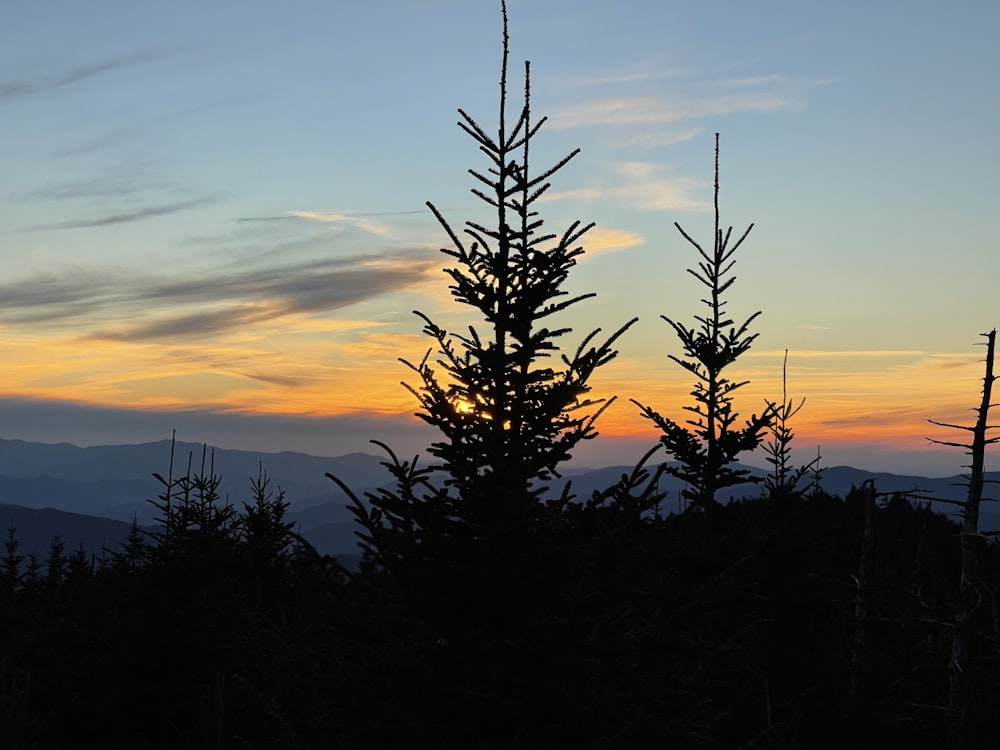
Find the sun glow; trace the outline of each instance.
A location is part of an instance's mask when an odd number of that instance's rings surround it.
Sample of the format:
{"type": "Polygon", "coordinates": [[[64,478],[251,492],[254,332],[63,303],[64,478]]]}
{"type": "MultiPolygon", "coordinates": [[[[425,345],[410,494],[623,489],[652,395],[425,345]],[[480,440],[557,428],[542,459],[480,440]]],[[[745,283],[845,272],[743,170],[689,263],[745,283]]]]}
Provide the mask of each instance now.
{"type": "Polygon", "coordinates": [[[471,415],[475,414],[477,410],[475,405],[471,402],[459,397],[452,402],[456,412],[465,415],[471,415]]]}
{"type": "MultiPolygon", "coordinates": [[[[46,398],[103,406],[124,406],[137,409],[197,409],[267,415],[331,416],[364,413],[410,419],[419,406],[400,382],[409,375],[398,359],[401,352],[419,352],[427,346],[425,338],[398,325],[367,319],[337,321],[303,316],[289,316],[257,326],[252,332],[238,330],[217,338],[148,342],[87,338],[57,330],[23,333],[8,329],[1,331],[6,360],[0,365],[4,391],[9,397],[46,398]]],[[[828,444],[877,439],[897,446],[924,447],[927,435],[941,435],[926,422],[927,418],[964,425],[970,407],[977,402],[982,375],[981,352],[899,351],[792,352],[789,369],[789,395],[808,399],[793,424],[799,442],[828,444]]],[[[595,424],[605,438],[657,439],[657,431],[629,400],[633,398],[676,420],[686,420],[692,382],[689,374],[648,353],[664,342],[639,342],[591,381],[594,397],[620,397],[595,424]]],[[[737,393],[737,410],[746,417],[760,412],[765,400],[780,396],[782,351],[760,351],[739,362],[738,376],[751,382],[737,393]]],[[[450,400],[457,414],[490,422],[496,412],[487,399],[464,394],[450,400]]]]}

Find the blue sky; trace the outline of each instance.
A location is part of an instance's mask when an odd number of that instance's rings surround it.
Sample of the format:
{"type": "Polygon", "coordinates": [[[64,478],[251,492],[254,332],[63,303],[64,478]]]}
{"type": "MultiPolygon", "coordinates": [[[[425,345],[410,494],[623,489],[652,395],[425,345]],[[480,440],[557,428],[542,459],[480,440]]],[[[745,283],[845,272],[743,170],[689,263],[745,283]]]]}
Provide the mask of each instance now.
{"type": "MultiPolygon", "coordinates": [[[[0,268],[1,436],[92,443],[162,438],[166,423],[201,432],[180,437],[245,447],[337,453],[366,449],[369,436],[420,444],[398,356],[419,359],[426,347],[413,308],[459,327],[468,317],[448,300],[439,249],[446,239],[423,204],[431,199],[454,224],[488,218],[471,195],[467,169],[481,166],[475,146],[455,125],[459,106],[487,127],[496,127],[501,15],[495,2],[73,2],[7,3],[0,12],[0,216],[5,262],[0,268]]],[[[577,218],[597,223],[570,287],[599,293],[568,320],[578,334],[641,317],[595,385],[599,395],[619,394],[589,461],[624,460],[626,451],[655,439],[627,401],[632,396],[676,416],[691,383],[665,357],[677,348],[659,314],[682,318],[697,313],[698,290],[685,272],[695,258],[672,222],[709,241],[714,132],[722,133],[722,222],[754,229],[738,257],[730,306],[736,316],[760,310],[758,343],[737,374],[750,378],[743,412],[780,395],[782,354],[790,349],[789,391],[808,400],[797,422],[803,447],[822,443],[829,463],[870,461],[874,468],[957,468],[962,456],[925,449],[926,418],[966,422],[982,376],[977,334],[997,325],[1000,272],[992,225],[1000,199],[997,143],[1000,6],[995,2],[577,2],[511,0],[511,87],[518,93],[523,60],[531,59],[533,111],[549,117],[533,153],[537,169],[579,146],[583,152],[555,177],[542,215],[554,230],[577,218]]]]}

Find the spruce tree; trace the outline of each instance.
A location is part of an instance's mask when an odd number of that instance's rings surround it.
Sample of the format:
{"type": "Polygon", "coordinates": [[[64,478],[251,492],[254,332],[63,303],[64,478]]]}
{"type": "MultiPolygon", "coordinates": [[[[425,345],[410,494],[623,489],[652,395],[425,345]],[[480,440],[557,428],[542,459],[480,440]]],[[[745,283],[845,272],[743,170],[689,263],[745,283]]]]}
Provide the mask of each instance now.
{"type": "Polygon", "coordinates": [[[58,532],[52,538],[49,547],[46,560],[46,578],[47,584],[51,590],[56,591],[60,588],[65,578],[68,559],[65,554],[65,543],[61,536],[58,532]]]}
{"type": "Polygon", "coordinates": [[[489,162],[486,171],[469,170],[479,184],[471,192],[495,211],[495,224],[488,227],[469,220],[461,237],[431,202],[427,204],[451,240],[451,247],[441,250],[457,264],[447,270],[455,300],[474,309],[486,324],[485,330],[470,326],[467,334],[450,334],[421,313],[425,333],[436,341],[438,370],[425,358],[418,364],[407,363],[420,377],[421,385],[412,389],[424,410],[418,415],[443,433],[446,439],[432,445],[430,453],[440,459],[458,493],[509,503],[531,495],[533,482],[550,480],[578,442],[593,436],[595,413],[586,411],[602,401],[588,399],[590,374],[617,355],[611,347],[632,321],[596,345],[600,329],[589,333],[571,355],[561,353],[559,341],[571,329],[549,322],[556,314],[595,294],[569,295],[562,287],[583,249],[580,243],[593,225],[574,221],[559,234],[547,232],[534,207],[550,186],[549,179],[580,152],[576,149],[552,166],[535,174],[529,168],[529,147],[546,118],[533,121],[530,103],[530,65],[525,63],[524,103],[512,126],[508,121],[507,67],[509,52],[505,6],[498,131],[494,135],[461,109],[459,126],[474,140],[489,162]],[[550,362],[557,355],[562,365],[550,362]]]}
{"type": "MultiPolygon", "coordinates": [[[[120,545],[120,550],[111,552],[111,566],[116,569],[123,570],[131,573],[142,567],[149,558],[150,550],[145,533],[138,524],[137,516],[133,515],[126,538],[120,545]]],[[[105,548],[105,552],[109,551],[105,548]]]]}
{"type": "Polygon", "coordinates": [[[472,138],[486,159],[486,168],[468,170],[477,183],[471,192],[489,207],[494,218],[488,225],[467,220],[463,231],[457,231],[432,202],[427,204],[451,242],[442,252],[454,263],[447,270],[452,296],[482,321],[461,333],[448,331],[417,310],[434,345],[418,362],[402,360],[420,379],[416,385],[404,383],[422,407],[417,416],[439,430],[443,437],[428,448],[438,462],[432,473],[392,457],[387,464],[396,477],[397,487],[372,499],[373,513],[355,502],[355,512],[369,531],[365,538],[377,547],[383,521],[417,539],[423,527],[459,521],[482,527],[525,528],[541,508],[541,494],[580,441],[596,437],[595,419],[614,400],[590,398],[589,377],[617,355],[614,344],[636,320],[629,321],[605,338],[595,329],[568,351],[560,345],[571,329],[556,321],[558,314],[596,294],[571,295],[562,287],[583,251],[583,239],[593,225],[575,221],[558,233],[547,230],[536,209],[553,176],[579,153],[579,148],[537,174],[529,165],[530,149],[546,118],[534,120],[530,100],[530,64],[525,62],[524,99],[516,117],[509,119],[507,11],[504,3],[498,129],[492,133],[460,108],[459,127],[472,138]],[[443,472],[443,482],[432,484],[435,472],[443,472]],[[420,498],[433,496],[433,508],[420,498]]]}
{"type": "Polygon", "coordinates": [[[214,472],[214,450],[209,453],[207,446],[203,444],[200,469],[195,472],[192,467],[193,455],[189,453],[186,474],[174,478],[175,436],[171,443],[170,467],[166,479],[154,471],[153,476],[164,487],[156,500],[148,500],[161,514],[155,519],[162,529],[151,533],[152,544],[152,557],[161,561],[183,561],[195,566],[199,557],[225,557],[235,546],[238,535],[236,511],[227,498],[224,503],[220,494],[222,477],[214,472]]]}
{"type": "Polygon", "coordinates": [[[771,438],[764,446],[766,459],[772,467],[771,471],[763,480],[764,496],[776,501],[785,501],[801,495],[799,485],[806,476],[817,467],[820,460],[819,455],[807,464],[797,467],[792,466],[791,447],[794,437],[794,431],[790,424],[791,419],[804,407],[805,398],[801,399],[797,405],[787,394],[787,372],[788,350],[784,356],[782,378],[783,391],[781,402],[767,401],[772,417],[770,428],[771,438]]]}
{"type": "Polygon", "coordinates": [[[8,529],[8,535],[3,544],[4,548],[4,554],[0,566],[0,577],[5,588],[9,591],[14,591],[17,587],[21,571],[21,564],[25,556],[19,553],[20,546],[16,531],[12,524],[8,529]]]}
{"type": "Polygon", "coordinates": [[[761,314],[758,310],[737,326],[726,311],[725,293],[737,279],[732,273],[733,257],[753,228],[752,223],[731,246],[732,226],[723,231],[720,224],[719,195],[719,137],[716,133],[714,202],[715,224],[713,248],[708,252],[677,223],[676,227],[684,238],[697,249],[701,259],[696,268],[687,270],[709,291],[701,301],[707,308],[706,314],[694,316],[695,324],[690,327],[670,317],[661,316],[672,328],[683,348],[683,358],[670,353],[669,358],[697,378],[691,394],[695,404],[682,407],[694,415],[682,424],[633,399],[643,416],[651,420],[662,432],[660,441],[676,462],[664,470],[687,483],[682,495],[691,502],[688,508],[704,510],[716,503],[716,492],[720,489],[754,480],[747,470],[731,467],[739,455],[759,447],[772,420],[773,408],[768,408],[759,416],[755,414],[741,426],[737,423],[739,415],[734,406],[734,392],[748,382],[730,380],[722,372],[750,349],[758,334],[749,332],[751,324],[761,314]]]}

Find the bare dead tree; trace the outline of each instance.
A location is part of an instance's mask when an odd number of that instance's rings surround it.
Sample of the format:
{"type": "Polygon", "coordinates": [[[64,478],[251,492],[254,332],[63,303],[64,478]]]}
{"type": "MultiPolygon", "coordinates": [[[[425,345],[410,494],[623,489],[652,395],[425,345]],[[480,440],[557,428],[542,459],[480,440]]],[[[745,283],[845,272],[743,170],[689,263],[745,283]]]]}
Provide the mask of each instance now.
{"type": "Polygon", "coordinates": [[[985,482],[985,450],[987,445],[1000,441],[1000,436],[988,437],[989,430],[1000,429],[1000,425],[988,425],[989,409],[997,404],[991,403],[993,384],[997,378],[994,371],[996,328],[982,335],[986,338],[987,352],[981,402],[978,408],[974,408],[977,418],[974,426],[957,425],[929,420],[934,425],[971,432],[971,442],[965,443],[927,438],[932,443],[965,449],[971,457],[970,472],[965,483],[968,491],[966,500],[962,504],[963,525],[960,539],[961,561],[961,574],[959,596],[952,628],[952,652],[949,665],[949,680],[950,692],[948,708],[951,746],[958,748],[966,747],[972,719],[970,715],[972,704],[969,686],[969,675],[971,643],[974,632],[972,622],[983,601],[983,586],[979,573],[979,548],[982,537],[979,532],[979,517],[985,482]]]}

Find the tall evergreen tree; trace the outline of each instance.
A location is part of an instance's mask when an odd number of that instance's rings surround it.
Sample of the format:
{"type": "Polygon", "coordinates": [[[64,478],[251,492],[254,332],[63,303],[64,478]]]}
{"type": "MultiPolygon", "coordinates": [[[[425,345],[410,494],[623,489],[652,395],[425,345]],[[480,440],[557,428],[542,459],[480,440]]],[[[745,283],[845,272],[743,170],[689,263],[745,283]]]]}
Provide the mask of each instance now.
{"type": "Polygon", "coordinates": [[[772,467],[771,471],[763,480],[763,489],[765,496],[777,501],[785,501],[800,494],[800,483],[818,464],[820,460],[819,456],[808,463],[797,468],[792,465],[791,450],[794,434],[790,421],[804,406],[805,398],[801,399],[797,405],[787,394],[787,369],[788,353],[786,349],[783,364],[782,379],[783,389],[781,402],[767,402],[772,415],[770,427],[771,438],[764,446],[766,459],[772,467]]]}
{"type": "Polygon", "coordinates": [[[61,534],[57,532],[53,537],[50,543],[46,560],[46,568],[47,572],[46,576],[47,584],[51,590],[58,590],[61,586],[66,574],[67,560],[65,553],[65,543],[61,536],[61,534]]]}
{"type": "Polygon", "coordinates": [[[139,525],[137,518],[134,514],[126,538],[120,545],[121,549],[110,552],[111,558],[111,566],[117,569],[133,572],[139,569],[149,557],[150,549],[146,541],[146,535],[139,525]]]}
{"type": "Polygon", "coordinates": [[[186,473],[178,478],[174,476],[175,441],[172,437],[169,472],[166,479],[157,473],[152,474],[164,487],[156,500],[147,500],[161,513],[156,519],[162,529],[151,533],[153,556],[165,560],[172,559],[185,560],[194,565],[200,556],[223,557],[235,546],[238,536],[236,510],[227,499],[224,503],[220,494],[222,477],[214,472],[214,451],[208,452],[207,445],[203,445],[200,469],[194,472],[192,468],[193,455],[189,453],[186,473]]]}
{"type": "Polygon", "coordinates": [[[560,354],[559,340],[571,329],[549,322],[554,315],[595,294],[591,293],[570,297],[562,287],[583,249],[580,243],[593,225],[574,221],[560,234],[546,232],[534,206],[550,187],[549,179],[579,153],[578,148],[552,166],[535,174],[529,168],[529,147],[546,118],[533,121],[530,103],[530,66],[525,62],[524,104],[512,125],[508,121],[507,69],[509,52],[506,10],[504,6],[504,39],[500,86],[499,127],[494,136],[461,109],[459,126],[474,140],[490,165],[485,171],[469,170],[480,184],[471,192],[495,210],[495,224],[488,227],[469,220],[462,238],[432,203],[427,203],[451,241],[452,247],[441,250],[458,264],[446,270],[452,281],[451,292],[457,301],[476,310],[488,327],[484,332],[470,325],[468,335],[449,334],[424,315],[425,333],[437,341],[439,370],[425,358],[417,365],[409,364],[423,382],[413,390],[424,410],[419,416],[442,432],[446,439],[433,445],[430,452],[441,461],[459,493],[488,497],[505,503],[530,494],[531,482],[548,480],[578,442],[593,436],[596,413],[585,411],[601,401],[588,399],[590,374],[617,355],[612,346],[634,320],[595,345],[600,329],[587,335],[571,355],[560,354]],[[555,366],[548,360],[558,354],[563,364],[555,366]]]}
{"type": "Polygon", "coordinates": [[[12,524],[8,529],[7,539],[3,542],[4,554],[0,566],[0,574],[4,587],[9,591],[16,590],[21,572],[21,564],[25,556],[19,553],[19,542],[16,531],[12,524]]]}
{"type": "Polygon", "coordinates": [[[772,409],[768,408],[759,416],[755,414],[740,427],[737,423],[739,415],[734,406],[734,392],[748,382],[730,380],[722,372],[750,349],[758,334],[750,332],[750,324],[761,314],[758,310],[737,326],[726,311],[725,293],[737,279],[732,273],[733,257],[753,228],[752,223],[731,246],[732,226],[723,231],[720,224],[719,195],[719,137],[716,133],[714,205],[715,217],[714,247],[708,252],[677,223],[675,225],[685,239],[696,248],[701,258],[696,268],[688,270],[709,292],[702,300],[708,313],[695,316],[695,325],[690,327],[672,318],[661,316],[671,327],[683,346],[683,358],[670,353],[669,358],[697,378],[691,394],[695,404],[683,408],[695,416],[682,424],[633,399],[643,416],[651,420],[662,432],[660,440],[677,463],[666,467],[666,471],[688,484],[683,493],[693,509],[704,509],[714,504],[716,492],[722,488],[753,481],[747,470],[731,467],[740,454],[759,447],[772,420],[772,409]]]}
{"type": "Polygon", "coordinates": [[[375,518],[355,504],[361,522],[377,535],[382,518],[408,533],[430,524],[462,519],[487,526],[521,526],[542,506],[538,497],[581,441],[595,437],[595,419],[614,399],[590,399],[589,377],[617,355],[614,344],[636,320],[632,319],[603,339],[599,328],[586,335],[574,349],[566,351],[559,344],[571,329],[554,321],[558,314],[595,294],[571,295],[562,287],[583,251],[582,240],[593,225],[574,221],[560,233],[548,232],[535,208],[550,186],[549,179],[579,153],[579,148],[537,174],[529,166],[530,148],[545,119],[533,120],[530,98],[530,65],[525,63],[524,100],[516,118],[509,119],[507,11],[504,3],[498,128],[493,134],[460,108],[459,127],[472,138],[488,161],[485,169],[469,171],[478,184],[471,192],[491,208],[495,218],[488,226],[469,220],[460,234],[430,201],[428,205],[452,244],[442,250],[455,264],[446,270],[454,299],[472,309],[483,322],[462,334],[447,331],[421,312],[416,312],[435,345],[419,362],[403,361],[420,379],[417,385],[405,384],[420,402],[419,417],[439,430],[443,437],[428,448],[444,475],[444,490],[434,493],[434,507],[423,507],[413,490],[429,488],[430,473],[392,459],[388,464],[399,482],[397,489],[374,499],[375,518]]]}

